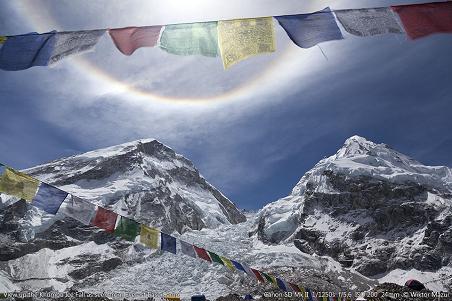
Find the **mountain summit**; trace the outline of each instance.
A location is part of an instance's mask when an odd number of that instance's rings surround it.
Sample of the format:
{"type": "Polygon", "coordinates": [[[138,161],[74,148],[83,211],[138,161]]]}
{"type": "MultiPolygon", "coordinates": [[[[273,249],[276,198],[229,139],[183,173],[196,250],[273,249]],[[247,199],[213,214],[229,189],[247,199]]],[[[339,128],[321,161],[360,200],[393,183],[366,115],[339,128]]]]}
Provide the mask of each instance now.
{"type": "Polygon", "coordinates": [[[346,266],[350,266],[366,276],[374,276],[400,269],[412,268],[422,271],[436,271],[451,264],[452,254],[452,170],[444,166],[426,166],[392,149],[384,144],[377,144],[357,135],[345,140],[344,145],[333,155],[322,160],[303,176],[290,195],[265,206],[259,214],[254,231],[260,240],[268,244],[291,242],[304,253],[330,256],[346,266]]]}
{"type": "Polygon", "coordinates": [[[57,186],[77,196],[111,209],[120,214],[134,219],[140,222],[159,227],[168,232],[177,231],[181,233],[188,229],[214,228],[222,224],[235,224],[245,221],[245,217],[230,200],[205,180],[191,162],[157,140],[147,139],[127,143],[61,159],[26,170],[25,172],[43,181],[57,186]]]}

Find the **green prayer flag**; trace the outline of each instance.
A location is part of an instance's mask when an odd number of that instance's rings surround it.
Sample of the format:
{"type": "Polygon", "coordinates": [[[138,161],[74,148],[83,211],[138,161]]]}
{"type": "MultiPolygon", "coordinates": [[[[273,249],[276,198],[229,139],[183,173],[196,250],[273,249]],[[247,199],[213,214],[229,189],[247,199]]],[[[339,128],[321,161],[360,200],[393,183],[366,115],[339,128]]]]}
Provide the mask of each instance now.
{"type": "Polygon", "coordinates": [[[10,168],[6,168],[4,173],[0,177],[0,191],[10,195],[18,197],[27,201],[31,201],[36,194],[39,185],[39,181],[27,175],[14,170],[10,168]]]}
{"type": "Polygon", "coordinates": [[[273,283],[275,283],[274,279],[269,275],[267,273],[263,272],[260,273],[266,278],[268,282],[273,283]]]}
{"type": "Polygon", "coordinates": [[[217,22],[204,22],[200,23],[193,23],[170,25],[166,25],[160,39],[159,47],[170,53],[178,55],[200,55],[212,57],[217,57],[219,52],[218,45],[218,41],[217,22]]]}
{"type": "Polygon", "coordinates": [[[213,252],[209,251],[208,252],[212,260],[212,262],[216,262],[222,265],[224,265],[224,263],[221,259],[220,256],[213,252]]]}
{"type": "Polygon", "coordinates": [[[140,225],[136,222],[134,221],[124,217],[120,217],[119,221],[114,231],[115,235],[119,236],[125,239],[130,241],[134,241],[140,230],[140,225]]]}

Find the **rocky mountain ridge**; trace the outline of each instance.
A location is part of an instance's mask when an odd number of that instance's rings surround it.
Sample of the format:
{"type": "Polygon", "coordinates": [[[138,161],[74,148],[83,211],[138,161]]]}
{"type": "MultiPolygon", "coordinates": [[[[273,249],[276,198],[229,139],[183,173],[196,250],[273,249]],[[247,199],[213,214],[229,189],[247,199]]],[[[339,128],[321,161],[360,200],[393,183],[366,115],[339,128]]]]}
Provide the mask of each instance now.
{"type": "Polygon", "coordinates": [[[367,277],[378,277],[396,270],[414,269],[421,271],[437,272],[444,268],[449,269],[452,265],[452,169],[444,166],[426,166],[382,144],[377,144],[358,136],[353,136],[347,140],[341,149],[334,155],[322,160],[303,176],[290,195],[264,207],[260,213],[253,232],[262,241],[268,244],[277,244],[283,242],[291,242],[304,253],[330,256],[339,261],[345,266],[351,267],[367,277]]]}

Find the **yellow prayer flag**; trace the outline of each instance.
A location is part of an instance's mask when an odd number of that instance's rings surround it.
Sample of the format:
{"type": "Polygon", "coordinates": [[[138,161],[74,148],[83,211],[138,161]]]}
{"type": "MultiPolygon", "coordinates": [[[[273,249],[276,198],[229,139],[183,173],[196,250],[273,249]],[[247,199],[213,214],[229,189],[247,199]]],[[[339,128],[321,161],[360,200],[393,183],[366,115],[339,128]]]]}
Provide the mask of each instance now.
{"type": "Polygon", "coordinates": [[[235,270],[235,268],[231,261],[229,259],[222,256],[220,256],[221,260],[222,260],[226,267],[233,271],[235,270]]]}
{"type": "Polygon", "coordinates": [[[271,277],[272,281],[272,285],[276,287],[277,289],[278,287],[278,283],[277,285],[276,277],[271,275],[268,275],[271,277]]]}
{"type": "Polygon", "coordinates": [[[298,286],[301,291],[301,293],[304,300],[306,297],[307,297],[305,288],[303,286],[299,285],[298,286]]]}
{"type": "Polygon", "coordinates": [[[140,242],[147,246],[148,246],[153,249],[158,249],[158,244],[160,231],[157,229],[153,228],[143,225],[141,225],[140,240],[140,242]]]}
{"type": "Polygon", "coordinates": [[[222,21],[218,21],[218,32],[219,46],[224,68],[226,69],[238,62],[239,62],[249,57],[264,53],[274,52],[276,49],[276,43],[274,26],[272,17],[265,17],[263,18],[241,19],[222,21]]]}
{"type": "Polygon", "coordinates": [[[0,36],[0,44],[4,44],[6,42],[7,38],[6,36],[0,36]]]}
{"type": "Polygon", "coordinates": [[[39,181],[27,175],[14,170],[10,168],[6,168],[4,174],[0,178],[0,191],[20,198],[30,202],[34,197],[36,195],[39,184],[39,181]]]}

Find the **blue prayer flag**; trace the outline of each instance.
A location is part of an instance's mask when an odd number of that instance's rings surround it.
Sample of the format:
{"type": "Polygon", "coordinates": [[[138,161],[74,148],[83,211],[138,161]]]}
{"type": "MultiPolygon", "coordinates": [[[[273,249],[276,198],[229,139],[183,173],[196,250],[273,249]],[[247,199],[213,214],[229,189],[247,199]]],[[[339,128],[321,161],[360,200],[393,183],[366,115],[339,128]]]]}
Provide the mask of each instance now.
{"type": "Polygon", "coordinates": [[[304,14],[281,16],[275,17],[293,42],[298,46],[302,48],[309,48],[314,46],[321,42],[335,40],[340,40],[344,38],[337,24],[334,16],[329,7],[327,7],[321,11],[309,14],[304,14]]]}
{"type": "Polygon", "coordinates": [[[242,271],[246,273],[246,271],[240,263],[233,260],[231,260],[231,261],[236,268],[237,269],[242,271]]]}
{"type": "Polygon", "coordinates": [[[56,32],[49,33],[42,34],[34,33],[29,33],[24,35],[12,36],[8,37],[0,51],[0,69],[12,71],[23,70],[35,66],[47,66],[53,51],[55,40],[51,38],[55,36],[56,32]]]}
{"type": "Polygon", "coordinates": [[[314,296],[311,290],[310,289],[306,289],[308,293],[308,300],[310,301],[314,301],[314,296]]]}
{"type": "Polygon", "coordinates": [[[176,254],[176,238],[164,233],[161,233],[161,249],[164,251],[170,252],[174,254],[176,254]]]}
{"type": "Polygon", "coordinates": [[[276,278],[277,284],[279,288],[285,291],[289,291],[288,290],[285,284],[280,278],[276,278]]]}
{"type": "Polygon", "coordinates": [[[32,201],[32,205],[45,211],[48,213],[53,214],[57,213],[61,205],[67,196],[69,194],[57,188],[44,183],[41,183],[38,191],[36,195],[32,201]]]}

